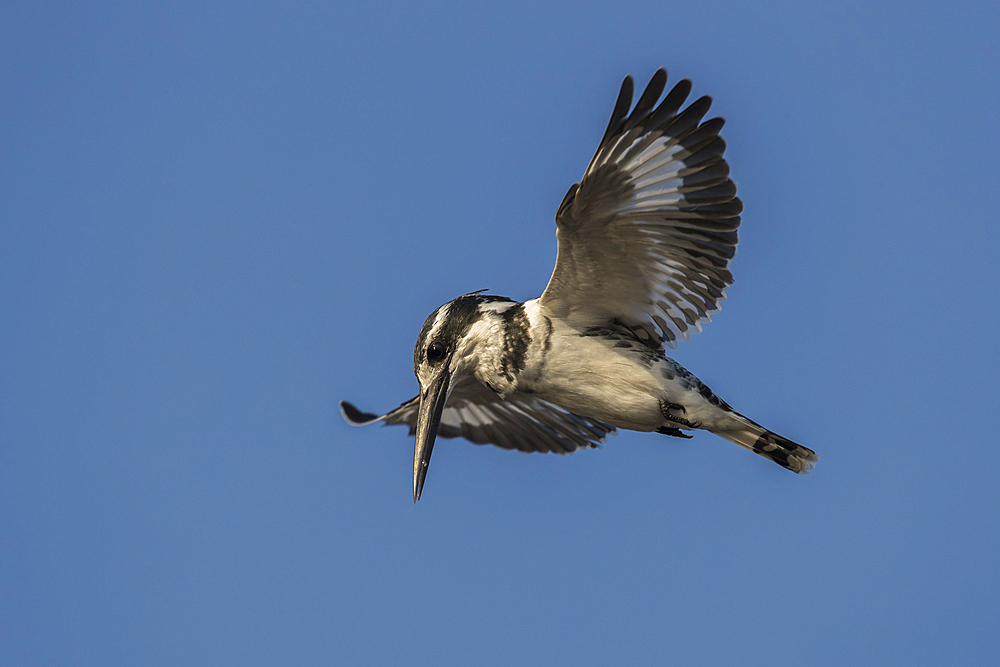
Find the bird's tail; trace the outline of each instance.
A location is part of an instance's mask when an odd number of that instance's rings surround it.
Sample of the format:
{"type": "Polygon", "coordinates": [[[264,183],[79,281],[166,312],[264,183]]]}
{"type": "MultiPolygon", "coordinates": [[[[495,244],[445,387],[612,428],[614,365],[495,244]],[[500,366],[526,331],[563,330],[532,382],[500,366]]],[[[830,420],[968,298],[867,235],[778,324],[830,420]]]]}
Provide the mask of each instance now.
{"type": "Polygon", "coordinates": [[[721,437],[764,457],[768,458],[781,466],[803,475],[813,468],[819,457],[815,452],[766,429],[740,414],[737,418],[739,428],[712,431],[721,437]]]}

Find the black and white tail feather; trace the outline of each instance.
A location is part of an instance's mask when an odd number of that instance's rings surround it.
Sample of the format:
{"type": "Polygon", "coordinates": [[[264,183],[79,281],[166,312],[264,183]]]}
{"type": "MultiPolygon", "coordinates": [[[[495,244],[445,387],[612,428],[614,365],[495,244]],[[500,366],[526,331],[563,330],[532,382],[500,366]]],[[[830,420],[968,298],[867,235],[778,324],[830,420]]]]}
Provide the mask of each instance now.
{"type": "Polygon", "coordinates": [[[738,413],[733,413],[747,425],[741,429],[715,430],[711,432],[729,441],[766,458],[789,470],[803,475],[813,468],[818,459],[815,452],[767,429],[738,413]]]}

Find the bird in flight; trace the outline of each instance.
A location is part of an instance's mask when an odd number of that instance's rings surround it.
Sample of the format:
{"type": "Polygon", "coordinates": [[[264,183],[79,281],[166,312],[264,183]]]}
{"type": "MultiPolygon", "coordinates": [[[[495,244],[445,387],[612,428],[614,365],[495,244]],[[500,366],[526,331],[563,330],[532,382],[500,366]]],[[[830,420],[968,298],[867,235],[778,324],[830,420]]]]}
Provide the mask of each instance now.
{"type": "Polygon", "coordinates": [[[813,451],[772,432],[734,410],[688,370],[664,353],[712,318],[733,281],[729,266],[736,253],[742,204],[724,158],[723,118],[704,119],[712,100],[704,95],[681,110],[691,90],[691,81],[682,79],[661,99],[668,77],[662,68],[656,72],[633,109],[633,78],[624,80],[606,131],[580,182],[570,187],[555,215],[558,255],[553,273],[541,297],[522,303],[481,290],[463,295],[439,307],[425,320],[414,349],[414,368],[420,394],[384,415],[367,414],[344,400],[340,405],[345,420],[357,426],[378,422],[407,425],[414,438],[413,502],[420,498],[436,437],[463,437],[473,442],[528,452],[566,453],[597,445],[618,428],[689,438],[685,431],[705,429],[797,473],[807,473],[819,458],[813,451]]]}

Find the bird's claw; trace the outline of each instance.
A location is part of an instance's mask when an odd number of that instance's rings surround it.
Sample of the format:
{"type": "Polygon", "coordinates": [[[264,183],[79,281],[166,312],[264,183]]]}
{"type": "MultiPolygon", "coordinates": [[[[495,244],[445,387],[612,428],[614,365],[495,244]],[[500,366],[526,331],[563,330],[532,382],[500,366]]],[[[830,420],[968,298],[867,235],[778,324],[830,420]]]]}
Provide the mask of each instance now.
{"type": "Polygon", "coordinates": [[[687,428],[693,429],[697,429],[701,428],[701,422],[688,420],[684,418],[680,417],[676,417],[667,415],[667,419],[675,423],[687,428]]]}
{"type": "MultiPolygon", "coordinates": [[[[701,422],[691,421],[683,417],[671,415],[669,410],[678,410],[686,415],[686,408],[680,404],[663,402],[661,405],[661,411],[664,417],[669,421],[678,424],[683,427],[697,429],[701,427],[701,422]]],[[[673,435],[673,433],[668,433],[668,435],[673,435]]],[[[668,430],[672,427],[666,427],[668,430]]]]}
{"type": "Polygon", "coordinates": [[[664,426],[658,428],[657,432],[662,434],[681,438],[690,439],[694,436],[683,433],[679,428],[673,427],[668,427],[664,426]]]}

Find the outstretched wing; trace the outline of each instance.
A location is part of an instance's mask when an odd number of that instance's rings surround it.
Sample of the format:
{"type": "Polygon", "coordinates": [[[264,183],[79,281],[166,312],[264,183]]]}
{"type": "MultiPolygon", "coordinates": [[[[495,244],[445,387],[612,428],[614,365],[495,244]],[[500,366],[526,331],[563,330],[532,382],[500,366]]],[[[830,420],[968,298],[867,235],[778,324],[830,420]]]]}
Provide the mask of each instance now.
{"type": "Polygon", "coordinates": [[[643,339],[672,347],[695,331],[717,311],[733,278],[728,267],[735,256],[742,205],[723,156],[725,143],[719,134],[724,122],[720,117],[701,122],[712,101],[706,96],[693,101],[684,111],[679,110],[692,88],[689,80],[682,80],[656,105],[666,85],[666,71],[658,69],[630,115],[633,87],[631,76],[625,78],[606,132],[580,183],[571,186],[556,214],[558,253],[555,269],[540,303],[558,317],[583,326],[615,321],[637,330],[643,339]]]}
{"type": "MultiPolygon", "coordinates": [[[[493,444],[506,449],[517,449],[524,452],[541,452],[570,453],[580,448],[595,447],[617,429],[602,422],[576,415],[560,407],[525,393],[515,392],[503,400],[473,377],[462,381],[456,386],[443,411],[438,432],[439,437],[449,438],[462,437],[476,444],[493,444]]],[[[410,434],[415,435],[419,397],[415,397],[385,415],[379,416],[361,411],[345,400],[340,403],[341,411],[346,421],[357,427],[383,420],[386,425],[408,425],[410,434]]]]}

